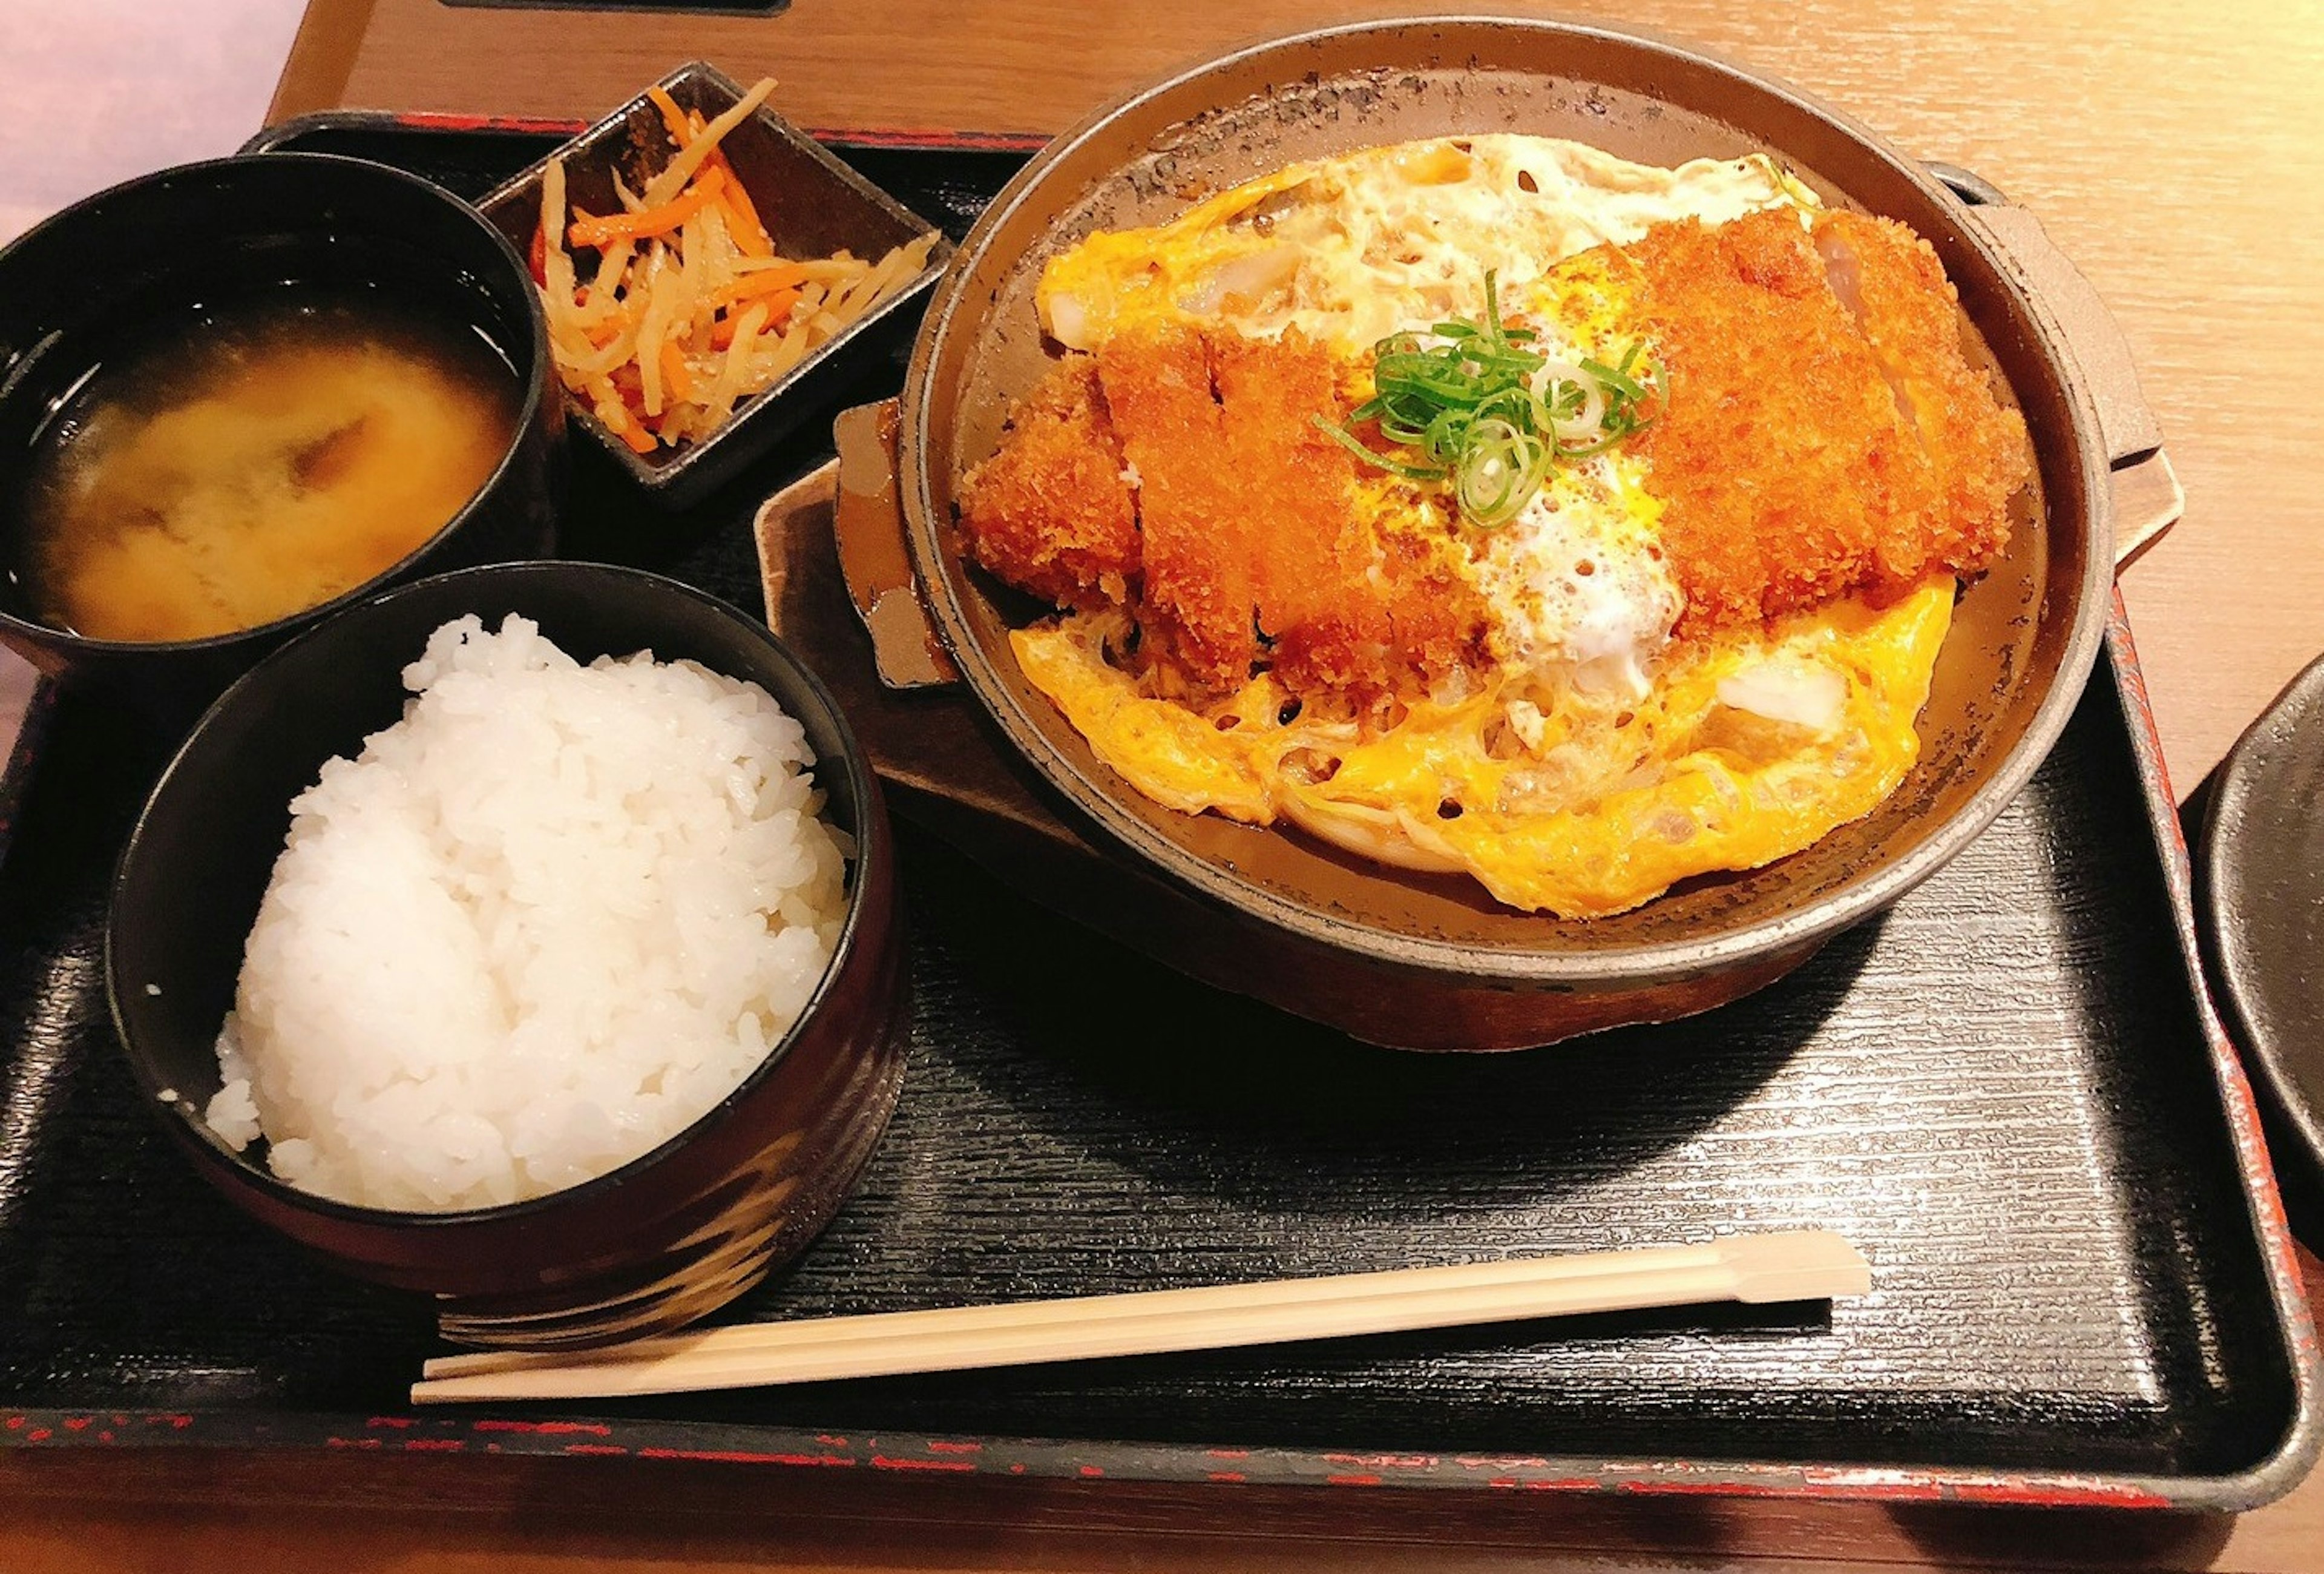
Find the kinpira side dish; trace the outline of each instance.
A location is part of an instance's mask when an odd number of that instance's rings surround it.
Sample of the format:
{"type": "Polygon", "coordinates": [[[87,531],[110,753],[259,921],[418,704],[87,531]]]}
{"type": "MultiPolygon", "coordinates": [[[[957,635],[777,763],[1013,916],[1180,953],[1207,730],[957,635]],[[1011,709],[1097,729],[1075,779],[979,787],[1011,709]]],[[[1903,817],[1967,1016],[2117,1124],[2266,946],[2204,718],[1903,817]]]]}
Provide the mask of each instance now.
{"type": "Polygon", "coordinates": [[[594,215],[568,208],[563,162],[551,159],[545,172],[530,264],[545,306],[557,369],[567,388],[632,450],[644,456],[705,440],[724,424],[742,403],[768,388],[869,310],[918,278],[937,237],[932,230],[870,260],[843,251],[823,257],[784,257],[770,226],[720,147],[726,135],[758,110],[775,84],[764,79],[713,120],[682,108],[662,87],[649,90],[674,149],[665,164],[634,190],[616,178],[620,211],[594,215]]]}

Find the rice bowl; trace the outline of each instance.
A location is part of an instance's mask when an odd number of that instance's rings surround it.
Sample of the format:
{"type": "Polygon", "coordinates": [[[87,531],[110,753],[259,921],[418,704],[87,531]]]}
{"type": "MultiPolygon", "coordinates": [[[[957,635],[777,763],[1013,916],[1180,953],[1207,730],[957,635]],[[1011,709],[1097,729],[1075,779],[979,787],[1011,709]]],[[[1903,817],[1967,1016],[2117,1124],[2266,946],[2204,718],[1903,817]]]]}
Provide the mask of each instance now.
{"type": "Polygon", "coordinates": [[[357,759],[332,758],[293,805],[290,830],[246,946],[237,997],[218,1040],[223,1085],[205,1111],[211,1128],[237,1149],[266,1134],[272,1170],[294,1187],[355,1204],[426,1212],[488,1207],[542,1195],[612,1171],[676,1134],[732,1091],[798,1019],[830,960],[844,911],[844,841],[819,819],[804,730],[757,686],[645,653],[580,665],[519,616],[491,633],[472,615],[438,628],[402,679],[414,696],[400,722],[369,737],[357,759]]]}
{"type": "MultiPolygon", "coordinates": [[[[349,1273],[429,1297],[441,1332],[455,1342],[512,1348],[576,1347],[677,1328],[732,1300],[809,1244],[843,1206],[879,1143],[901,1088],[911,1012],[893,838],[878,781],[827,687],[754,616],[693,587],[633,569],[580,562],[523,562],[454,572],[388,592],[326,622],[258,663],[201,718],[152,790],[116,873],[106,932],[107,996],[130,1071],[171,1143],[236,1207],[349,1273]],[[265,1143],[235,1148],[206,1116],[225,1086],[217,1048],[299,799],[335,756],[352,761],[414,702],[403,675],[445,625],[471,616],[503,634],[513,614],[581,664],[646,652],[761,688],[803,731],[822,819],[848,855],[835,946],[795,1023],[778,1033],[736,1084],[682,1128],[607,1172],[518,1201],[434,1208],[371,1206],[318,1194],[277,1174],[265,1143]]],[[[643,753],[659,778],[679,757],[660,733],[643,753]]],[[[431,1030],[443,1011],[434,984],[410,982],[431,1030]]],[[[490,730],[497,755],[515,748],[514,722],[490,730]]]]}

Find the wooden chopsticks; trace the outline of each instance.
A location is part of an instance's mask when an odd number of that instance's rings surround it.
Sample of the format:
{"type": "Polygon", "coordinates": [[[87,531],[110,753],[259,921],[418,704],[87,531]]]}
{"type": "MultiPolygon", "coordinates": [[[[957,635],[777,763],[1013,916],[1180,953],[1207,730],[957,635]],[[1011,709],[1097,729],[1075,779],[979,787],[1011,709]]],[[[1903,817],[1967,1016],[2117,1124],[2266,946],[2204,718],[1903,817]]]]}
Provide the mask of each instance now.
{"type": "Polygon", "coordinates": [[[1698,1245],[1029,1302],[745,1325],[655,1338],[594,1352],[542,1354],[489,1352],[430,1359],[410,1393],[414,1403],[616,1397],[1234,1347],[1726,1301],[1766,1302],[1860,1295],[1869,1291],[1869,1265],[1848,1242],[1831,1232],[1810,1230],[1742,1235],[1698,1245]]]}

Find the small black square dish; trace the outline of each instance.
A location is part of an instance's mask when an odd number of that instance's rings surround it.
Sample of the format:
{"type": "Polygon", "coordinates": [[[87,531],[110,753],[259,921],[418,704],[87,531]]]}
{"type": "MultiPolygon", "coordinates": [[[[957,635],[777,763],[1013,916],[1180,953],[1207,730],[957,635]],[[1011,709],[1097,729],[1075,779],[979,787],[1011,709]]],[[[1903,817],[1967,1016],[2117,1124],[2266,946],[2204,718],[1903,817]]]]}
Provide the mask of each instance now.
{"type": "Polygon", "coordinates": [[[952,251],[932,224],[906,208],[763,104],[742,108],[755,93],[699,60],[679,68],[578,136],[484,197],[476,206],[529,260],[545,299],[572,419],[660,506],[684,508],[731,478],[774,443],[839,402],[868,369],[885,364],[918,325],[917,301],[943,273],[952,251]],[[678,261],[686,235],[705,233],[682,215],[710,215],[744,254],[756,249],[747,232],[761,226],[772,255],[747,260],[730,282],[705,289],[678,261]],[[576,292],[571,310],[561,310],[548,278],[562,266],[542,227],[544,190],[552,164],[561,164],[566,193],[558,221],[576,292]],[[706,431],[665,414],[698,383],[703,403],[714,405],[739,382],[742,390],[724,417],[706,431]],[[840,253],[870,265],[875,278],[825,277],[840,253]],[[695,169],[673,192],[651,189],[678,159],[695,169]],[[762,351],[737,355],[731,340],[756,326],[761,345],[788,336],[762,351]],[[623,270],[613,295],[598,296],[600,263],[623,270]],[[715,136],[715,151],[706,157],[682,151],[676,135],[685,124],[688,148],[715,136]],[[667,301],[642,298],[640,280],[654,275],[667,301]],[[608,366],[622,347],[623,323],[640,349],[608,366]]]}

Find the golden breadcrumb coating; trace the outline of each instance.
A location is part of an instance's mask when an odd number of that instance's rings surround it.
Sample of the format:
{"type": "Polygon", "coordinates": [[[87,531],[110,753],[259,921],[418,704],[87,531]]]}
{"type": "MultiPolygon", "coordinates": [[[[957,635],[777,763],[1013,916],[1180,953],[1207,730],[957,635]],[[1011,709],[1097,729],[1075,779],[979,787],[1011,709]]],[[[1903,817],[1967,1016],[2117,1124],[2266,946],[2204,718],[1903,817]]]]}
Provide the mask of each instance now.
{"type": "Polygon", "coordinates": [[[1667,372],[1661,412],[1637,442],[1648,466],[1647,488],[1664,499],[1663,542],[1686,604],[1683,628],[1757,620],[1861,591],[1885,600],[1904,594],[1937,567],[1974,573],[2006,543],[2007,502],[2032,470],[2022,419],[2003,408],[1962,351],[1954,294],[1931,249],[1900,225],[1851,214],[1820,215],[1811,233],[1793,211],[1775,208],[1711,227],[1692,220],[1657,226],[1627,251],[1643,287],[1644,332],[1667,372]]]}
{"type": "Polygon", "coordinates": [[[1360,503],[1355,460],[1312,422],[1343,412],[1343,368],[1330,353],[1295,334],[1273,341],[1159,324],[1118,335],[1095,357],[1071,356],[1018,412],[1003,447],[964,486],[963,525],[976,560],[1011,582],[1067,606],[1092,606],[1093,597],[1130,606],[1143,631],[1140,661],[1166,663],[1199,689],[1230,690],[1266,666],[1294,693],[1341,691],[1364,696],[1422,688],[1481,648],[1485,616],[1475,592],[1445,564],[1442,551],[1413,532],[1380,530],[1360,503]],[[1113,495],[1098,498],[1099,523],[1057,517],[1077,486],[1108,491],[1124,476],[1119,507],[1136,511],[1125,532],[1113,495]]]}
{"type": "Polygon", "coordinates": [[[1821,216],[1813,232],[1834,290],[1852,311],[1932,466],[1939,494],[1923,516],[1924,556],[1888,564],[1891,578],[1916,578],[1936,562],[1963,575],[1989,564],[2008,543],[2010,500],[2032,476],[2033,459],[2023,418],[1998,404],[1986,372],[1970,365],[1962,349],[1957,297],[1932,247],[1901,225],[1847,211],[1821,216]]]}
{"type": "Polygon", "coordinates": [[[1198,682],[1220,687],[1244,680],[1259,653],[1247,516],[1254,505],[1229,457],[1228,424],[1213,388],[1207,347],[1202,336],[1186,329],[1125,334],[1107,345],[1097,358],[1101,384],[1121,435],[1124,457],[1138,477],[1138,503],[1145,569],[1139,617],[1152,648],[1144,653],[1150,661],[1167,650],[1198,682]]]}
{"type": "Polygon", "coordinates": [[[1228,416],[1228,461],[1245,495],[1239,548],[1250,564],[1259,630],[1272,649],[1268,664],[1296,694],[1343,690],[1369,695],[1422,688],[1476,651],[1483,633],[1483,610],[1473,591],[1444,564],[1441,554],[1412,532],[1381,531],[1356,503],[1357,464],[1346,449],[1316,428],[1314,418],[1336,419],[1345,408],[1339,361],[1294,332],[1279,341],[1250,339],[1226,332],[1208,336],[1215,386],[1228,416]]]}
{"type": "Polygon", "coordinates": [[[1012,412],[1010,433],[1000,450],[970,477],[963,494],[969,543],[976,560],[1008,582],[1063,606],[1093,607],[1123,603],[1139,569],[1140,548],[1132,494],[1124,475],[1120,445],[1098,388],[1095,365],[1089,357],[1073,357],[1056,366],[1012,412]]]}

